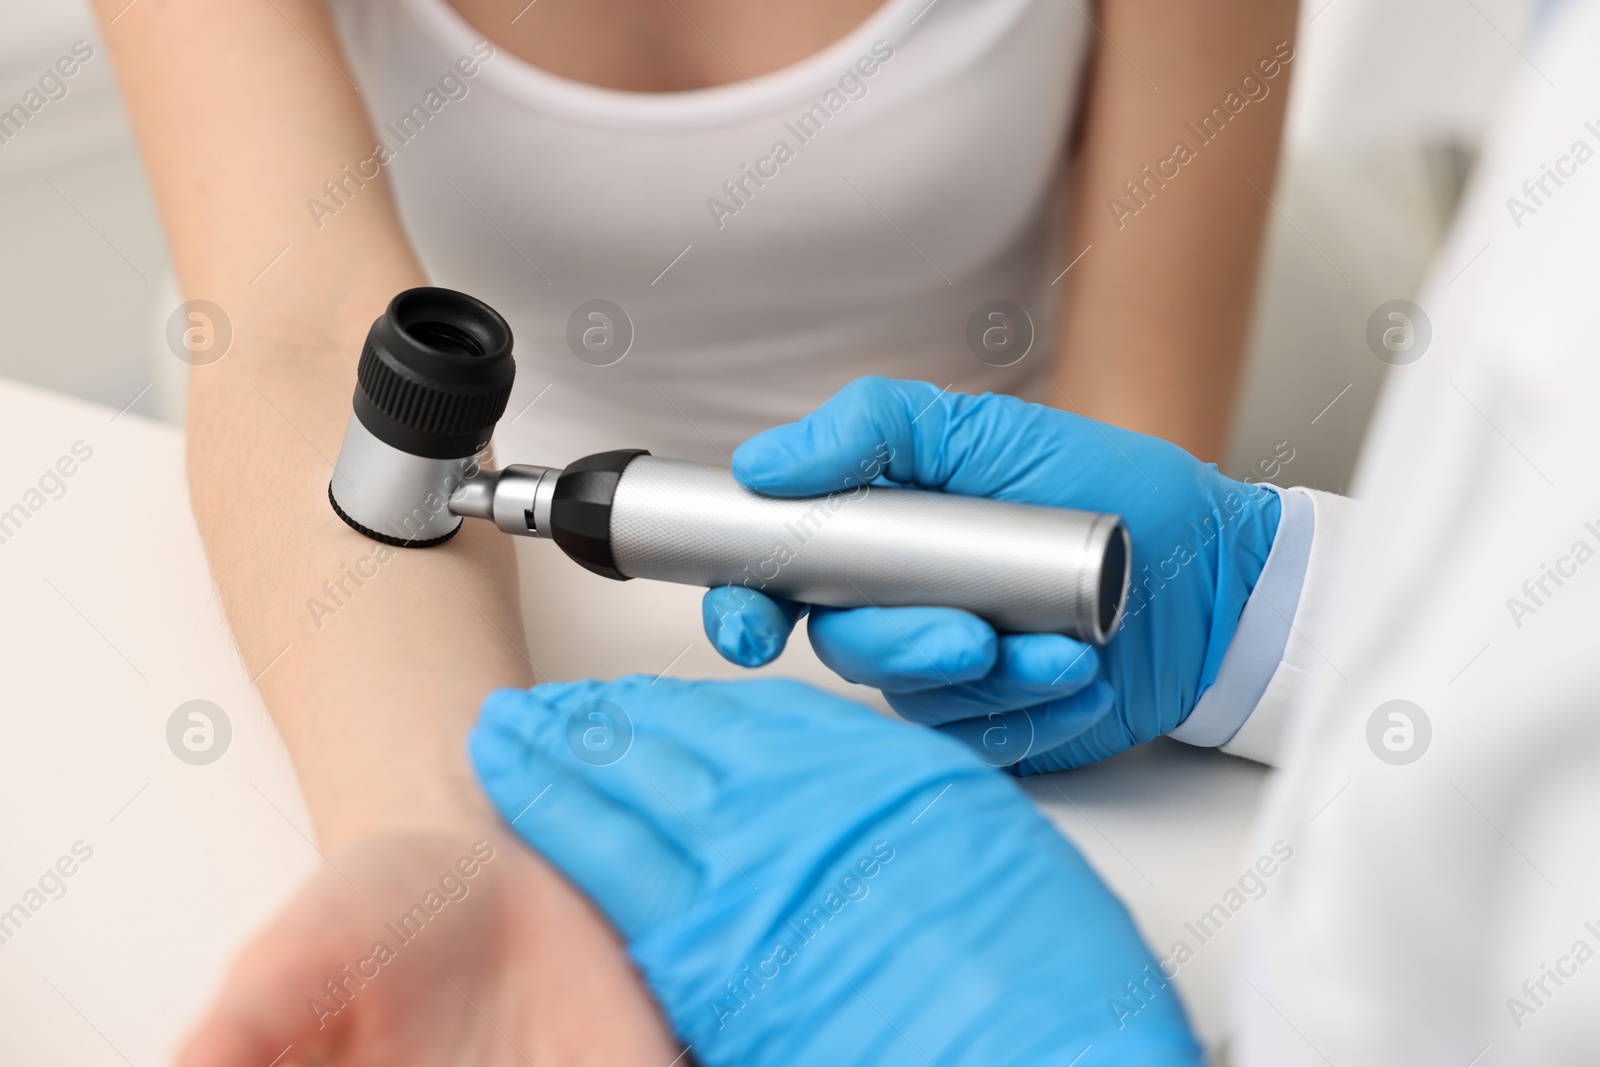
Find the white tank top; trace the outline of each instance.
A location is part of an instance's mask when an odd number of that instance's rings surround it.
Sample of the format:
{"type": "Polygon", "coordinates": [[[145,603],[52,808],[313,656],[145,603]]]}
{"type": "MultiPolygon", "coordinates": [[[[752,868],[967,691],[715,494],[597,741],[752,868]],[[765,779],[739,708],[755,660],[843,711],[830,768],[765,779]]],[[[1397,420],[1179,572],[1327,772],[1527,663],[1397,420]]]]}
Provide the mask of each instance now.
{"type": "MultiPolygon", "coordinates": [[[[557,464],[617,446],[714,461],[756,431],[803,415],[849,381],[867,373],[922,379],[959,391],[1040,395],[1053,355],[1061,260],[1054,239],[1068,132],[1076,111],[1089,31],[1081,15],[1060,0],[891,0],[839,42],[799,63],[752,80],[688,92],[634,93],[577,84],[493,49],[443,0],[334,0],[336,18],[388,161],[406,228],[433,282],[478,295],[506,315],[517,337],[518,382],[496,441],[500,461],[557,464]],[[1031,317],[1035,341],[1016,364],[1020,321],[1009,350],[980,361],[969,343],[969,318],[993,299],[1012,301],[1031,317]],[[470,79],[452,69],[465,56],[470,79]]],[[[348,175],[310,211],[324,230],[339,226],[339,203],[362,194],[348,175]]],[[[352,175],[378,166],[352,160],[352,175]]]]}

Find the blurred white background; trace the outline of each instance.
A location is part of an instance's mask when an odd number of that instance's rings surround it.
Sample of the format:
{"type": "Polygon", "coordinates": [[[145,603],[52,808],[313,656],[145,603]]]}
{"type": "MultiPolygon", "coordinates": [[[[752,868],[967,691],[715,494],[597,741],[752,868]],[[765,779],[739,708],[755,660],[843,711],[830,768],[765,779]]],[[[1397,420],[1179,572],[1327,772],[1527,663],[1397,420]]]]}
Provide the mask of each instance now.
{"type": "MultiPolygon", "coordinates": [[[[1302,15],[1289,133],[1271,217],[1262,290],[1241,414],[1226,468],[1241,478],[1285,441],[1295,454],[1279,480],[1343,490],[1385,368],[1365,347],[1367,315],[1386,300],[1413,297],[1450,216],[1505,73],[1516,64],[1534,0],[1311,0],[1302,15]]],[[[50,104],[0,148],[0,374],[154,417],[182,421],[182,367],[160,341],[160,326],[177,302],[156,212],[118,96],[111,65],[84,0],[0,0],[0,108],[9,107],[79,39],[92,43],[97,54],[71,82],[68,97],[50,104]]]]}

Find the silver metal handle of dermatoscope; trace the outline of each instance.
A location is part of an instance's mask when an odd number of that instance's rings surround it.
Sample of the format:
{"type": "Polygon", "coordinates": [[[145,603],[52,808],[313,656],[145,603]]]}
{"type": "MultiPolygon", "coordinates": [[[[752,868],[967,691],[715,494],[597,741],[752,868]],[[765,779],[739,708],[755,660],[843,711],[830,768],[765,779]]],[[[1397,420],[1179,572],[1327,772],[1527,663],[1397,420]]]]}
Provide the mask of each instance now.
{"type": "Polygon", "coordinates": [[[740,485],[725,467],[635,453],[612,453],[611,471],[557,469],[517,465],[477,475],[449,501],[452,513],[493,520],[506,532],[553,539],[584,566],[614,578],[646,578],[696,586],[741,585],[778,597],[832,607],[944,606],[969,610],[1003,631],[1061,633],[1097,644],[1110,639],[1123,614],[1131,560],[1127,530],[1117,516],[912,489],[862,485],[829,496],[797,499],[762,496],[740,485]]]}

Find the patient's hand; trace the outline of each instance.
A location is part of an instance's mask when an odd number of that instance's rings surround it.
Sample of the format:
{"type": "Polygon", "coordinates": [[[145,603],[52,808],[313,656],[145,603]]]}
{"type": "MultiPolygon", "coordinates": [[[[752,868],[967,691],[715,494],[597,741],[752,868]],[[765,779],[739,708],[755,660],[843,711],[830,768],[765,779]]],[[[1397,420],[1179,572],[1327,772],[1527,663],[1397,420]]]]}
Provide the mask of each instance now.
{"type": "Polygon", "coordinates": [[[307,1063],[388,1067],[602,1065],[666,1067],[679,1052],[604,920],[564,879],[490,818],[474,814],[425,831],[366,838],[330,857],[338,869],[324,868],[238,957],[218,999],[191,1038],[180,1060],[181,1067],[285,1067],[307,1063]]]}

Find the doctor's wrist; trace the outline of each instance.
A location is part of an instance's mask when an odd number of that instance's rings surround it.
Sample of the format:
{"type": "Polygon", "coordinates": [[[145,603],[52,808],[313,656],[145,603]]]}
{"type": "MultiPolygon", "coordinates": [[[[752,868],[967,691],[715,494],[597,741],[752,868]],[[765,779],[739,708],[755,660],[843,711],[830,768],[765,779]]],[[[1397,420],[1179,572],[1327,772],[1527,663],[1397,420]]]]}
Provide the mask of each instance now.
{"type": "Polygon", "coordinates": [[[1279,504],[1279,513],[1263,566],[1255,572],[1243,605],[1220,648],[1220,664],[1198,693],[1196,704],[1177,728],[1168,733],[1175,739],[1204,747],[1219,747],[1230,742],[1252,715],[1266,693],[1287,650],[1306,577],[1317,522],[1316,507],[1307,491],[1271,489],[1279,504]]]}
{"type": "Polygon", "coordinates": [[[1210,522],[1216,546],[1215,585],[1212,615],[1206,653],[1202,663],[1199,693],[1203,693],[1215,680],[1240,625],[1244,612],[1267,564],[1278,535],[1283,516],[1282,491],[1271,485],[1222,479],[1226,483],[1213,499],[1211,515],[1200,518],[1203,525],[1210,522]]]}

